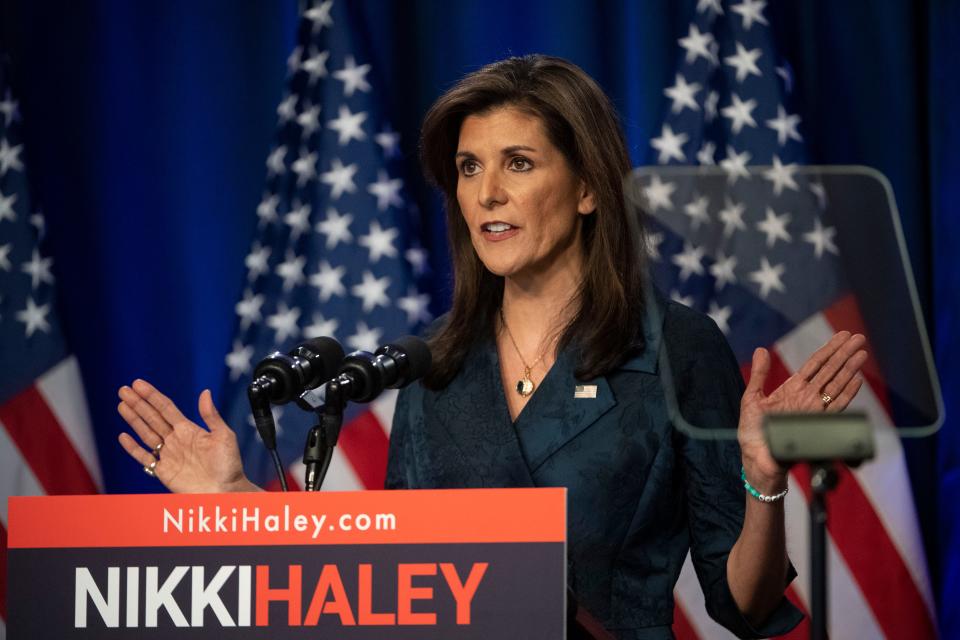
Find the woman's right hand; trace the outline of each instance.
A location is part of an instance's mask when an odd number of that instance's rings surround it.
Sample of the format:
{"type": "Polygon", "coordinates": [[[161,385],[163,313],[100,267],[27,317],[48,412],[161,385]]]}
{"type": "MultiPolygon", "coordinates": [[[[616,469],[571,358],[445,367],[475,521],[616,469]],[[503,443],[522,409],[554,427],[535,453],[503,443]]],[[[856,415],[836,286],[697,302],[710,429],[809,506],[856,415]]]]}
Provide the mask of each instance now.
{"type": "Polygon", "coordinates": [[[171,400],[145,381],[136,379],[131,386],[123,386],[119,391],[120,403],[117,410],[146,447],[142,446],[129,433],[120,433],[119,440],[121,446],[141,465],[148,467],[154,462],[153,473],[170,491],[180,493],[215,493],[260,490],[245,476],[235,433],[223,420],[215,407],[209,390],[204,390],[199,397],[199,412],[209,430],[204,429],[184,416],[171,400]]]}

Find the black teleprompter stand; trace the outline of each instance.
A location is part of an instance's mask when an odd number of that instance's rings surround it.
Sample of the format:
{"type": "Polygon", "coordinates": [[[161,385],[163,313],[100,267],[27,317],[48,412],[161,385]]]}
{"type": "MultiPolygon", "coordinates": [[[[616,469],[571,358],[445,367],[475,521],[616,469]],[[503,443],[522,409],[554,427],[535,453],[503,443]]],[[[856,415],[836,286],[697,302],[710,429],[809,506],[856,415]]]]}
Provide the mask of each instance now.
{"type": "Polygon", "coordinates": [[[843,414],[771,414],[765,418],[765,431],[770,452],[779,463],[785,466],[801,463],[809,464],[811,473],[810,530],[811,574],[811,627],[810,636],[812,640],[827,640],[827,616],[827,495],[836,485],[838,480],[837,463],[855,467],[874,456],[874,443],[872,430],[865,413],[852,412],[843,414]]]}

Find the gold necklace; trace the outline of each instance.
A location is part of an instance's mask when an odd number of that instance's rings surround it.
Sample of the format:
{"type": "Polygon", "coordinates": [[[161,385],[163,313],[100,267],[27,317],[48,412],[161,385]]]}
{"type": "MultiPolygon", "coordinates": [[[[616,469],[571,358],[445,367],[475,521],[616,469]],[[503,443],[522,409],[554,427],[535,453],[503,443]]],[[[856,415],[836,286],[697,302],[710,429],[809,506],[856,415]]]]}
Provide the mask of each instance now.
{"type": "MultiPolygon", "coordinates": [[[[507,324],[501,306],[500,311],[501,323],[506,331],[511,343],[522,363],[524,367],[524,374],[517,382],[515,386],[516,391],[520,396],[525,398],[530,396],[536,388],[536,385],[531,378],[532,369],[545,357],[547,350],[543,350],[533,363],[528,365],[521,352],[507,324]]],[[[551,344],[557,339],[555,337],[551,344]]]]}

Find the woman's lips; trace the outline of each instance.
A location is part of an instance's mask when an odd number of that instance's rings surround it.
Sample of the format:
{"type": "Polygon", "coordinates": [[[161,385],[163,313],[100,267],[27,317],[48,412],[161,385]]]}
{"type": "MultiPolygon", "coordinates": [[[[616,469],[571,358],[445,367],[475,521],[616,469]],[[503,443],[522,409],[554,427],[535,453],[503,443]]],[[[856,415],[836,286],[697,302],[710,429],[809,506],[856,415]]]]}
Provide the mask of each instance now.
{"type": "Polygon", "coordinates": [[[503,222],[495,221],[497,222],[486,223],[481,226],[481,234],[485,240],[493,242],[499,242],[514,237],[520,230],[520,228],[503,222]]]}

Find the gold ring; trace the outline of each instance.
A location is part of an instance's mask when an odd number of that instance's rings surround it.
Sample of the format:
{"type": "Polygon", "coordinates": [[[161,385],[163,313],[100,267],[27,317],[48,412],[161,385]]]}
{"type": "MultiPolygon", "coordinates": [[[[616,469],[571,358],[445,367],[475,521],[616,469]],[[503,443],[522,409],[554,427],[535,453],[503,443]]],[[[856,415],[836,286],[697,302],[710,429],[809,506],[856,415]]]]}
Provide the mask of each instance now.
{"type": "Polygon", "coordinates": [[[143,469],[146,474],[152,477],[156,477],[155,469],[159,461],[155,460],[149,464],[144,466],[143,469]]]}
{"type": "Polygon", "coordinates": [[[162,440],[153,448],[152,453],[155,457],[159,458],[159,454],[165,443],[162,440]]]}
{"type": "Polygon", "coordinates": [[[828,395],[830,394],[823,393],[821,397],[824,409],[826,409],[833,400],[832,396],[828,395]]]}

